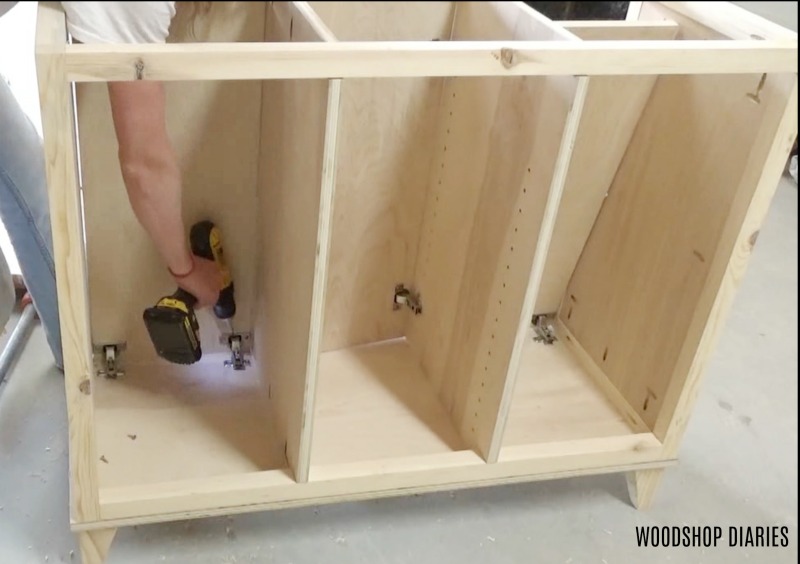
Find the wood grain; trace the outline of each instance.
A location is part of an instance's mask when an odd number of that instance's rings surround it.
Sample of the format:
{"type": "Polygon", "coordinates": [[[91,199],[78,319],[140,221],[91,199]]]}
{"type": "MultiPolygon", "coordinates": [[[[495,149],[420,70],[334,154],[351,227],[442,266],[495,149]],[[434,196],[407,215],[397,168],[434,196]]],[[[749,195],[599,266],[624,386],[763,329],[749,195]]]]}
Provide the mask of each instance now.
{"type": "MultiPolygon", "coordinates": [[[[574,79],[458,79],[448,80],[443,98],[437,160],[431,171],[430,186],[417,278],[424,302],[431,304],[426,314],[410,319],[409,340],[469,446],[486,454],[495,431],[521,308],[528,284],[538,231],[544,214],[561,137],[574,92],[574,79]]],[[[499,38],[555,38],[564,31],[530,19],[526,11],[498,3],[468,4],[458,7],[452,40],[499,38]]]]}
{"type": "Polygon", "coordinates": [[[37,58],[65,353],[70,442],[71,520],[87,562],[102,562],[118,526],[611,472],[629,472],[632,500],[642,508],[651,503],[664,467],[674,462],[708,362],[797,132],[796,36],[729,9],[684,3],[645,3],[620,24],[553,23],[521,2],[389,3],[287,3],[219,3],[193,27],[205,44],[177,44],[188,37],[178,17],[168,46],[66,46],[63,14],[55,3],[40,6],[37,58]],[[137,56],[145,63],[145,78],[170,80],[171,130],[187,170],[187,216],[218,212],[241,297],[239,328],[256,331],[254,365],[243,373],[225,370],[212,327],[203,319],[207,356],[199,366],[180,368],[153,361],[139,318],[143,307],[172,289],[130,212],[119,177],[104,79],[130,79],[137,56]],[[127,377],[117,381],[93,379],[91,338],[128,341],[127,377]],[[551,347],[532,342],[529,316],[547,301],[565,328],[551,347]],[[391,311],[391,293],[397,281],[421,288],[424,315],[391,311]],[[90,266],[85,265],[79,186],[74,173],[76,139],[80,141],[90,266]],[[79,138],[74,137],[68,80],[102,83],[79,85],[79,138]],[[627,38],[596,44],[580,36],[627,38]]]}
{"type": "MultiPolygon", "coordinates": [[[[256,331],[257,357],[263,364],[265,381],[274,409],[278,434],[284,442],[288,464],[299,483],[307,480],[311,440],[313,407],[322,324],[322,313],[330,236],[331,204],[334,188],[337,129],[339,119],[340,81],[267,81],[263,83],[262,127],[259,208],[260,269],[259,274],[261,293],[256,331]]],[[[290,3],[273,3],[268,12],[266,38],[270,41],[320,41],[317,31],[290,3]]]]}
{"type": "MultiPolygon", "coordinates": [[[[556,311],[561,303],[568,283],[630,141],[643,109],[652,91],[656,78],[651,76],[615,76],[611,77],[592,77],[589,82],[581,123],[577,135],[551,243],[534,313],[539,314],[550,314],[556,311]]],[[[672,22],[588,22],[562,22],[565,27],[583,39],[628,40],[633,29],[637,37],[655,39],[673,39],[678,31],[678,26],[672,22]]]]}
{"type": "Polygon", "coordinates": [[[607,40],[623,41],[638,40],[670,40],[675,38],[680,26],[674,21],[638,21],[632,20],[610,21],[584,20],[580,21],[562,21],[558,23],[584,41],[607,40]]]}
{"type": "Polygon", "coordinates": [[[41,3],[38,9],[36,36],[36,60],[44,146],[44,154],[51,222],[64,368],[69,440],[70,518],[76,522],[96,520],[99,516],[93,395],[95,382],[92,356],[86,257],[85,252],[80,188],[78,183],[73,114],[74,100],[66,78],[64,50],[67,38],[65,15],[58,3],[41,3]]]}
{"type": "MultiPolygon", "coordinates": [[[[688,19],[713,29],[731,39],[746,40],[760,40],[769,39],[797,41],[797,33],[752,12],[732,2],[656,2],[660,7],[681,15],[688,19]]],[[[645,1],[645,6],[652,3],[645,1]]]]}
{"type": "Polygon", "coordinates": [[[368,345],[324,353],[320,360],[314,423],[315,427],[312,451],[312,475],[319,465],[351,463],[436,454],[463,450],[459,435],[404,339],[399,339],[373,345],[368,345]]]}
{"type": "Polygon", "coordinates": [[[626,151],[642,111],[649,98],[656,78],[645,76],[621,76],[617,77],[593,77],[589,80],[583,117],[577,135],[551,243],[547,253],[545,269],[534,312],[538,314],[549,314],[558,310],[570,279],[623,157],[626,151]]]}
{"type": "Polygon", "coordinates": [[[116,531],[115,527],[107,529],[98,529],[89,531],[79,532],[78,537],[82,564],[104,564],[107,560],[116,531]]]}
{"type": "Polygon", "coordinates": [[[790,40],[683,41],[679,42],[650,41],[610,42],[581,44],[564,41],[522,41],[512,46],[502,41],[432,42],[427,38],[422,41],[394,41],[311,44],[291,46],[268,43],[197,45],[159,45],[71,46],[67,51],[67,77],[74,82],[103,82],[115,80],[133,80],[136,72],[135,62],[140,59],[145,65],[145,79],[167,81],[268,79],[446,77],[486,76],[557,76],[725,74],[765,72],[791,72],[797,68],[797,42],[790,40]]]}
{"type": "Polygon", "coordinates": [[[518,446],[634,434],[637,430],[607,396],[605,391],[595,380],[563,337],[551,345],[535,342],[533,332],[529,331],[526,337],[510,409],[501,447],[518,446]]]}
{"type": "Polygon", "coordinates": [[[798,84],[796,75],[772,77],[779,92],[772,104],[769,116],[752,140],[752,149],[721,237],[722,242],[709,271],[708,281],[701,294],[675,367],[663,409],[653,430],[663,439],[667,452],[677,453],[692,411],[708,363],[720,337],[737,291],[744,276],[755,246],[759,231],[764,221],[798,132],[798,84]],[[775,128],[773,119],[780,119],[775,128]]]}
{"type": "Polygon", "coordinates": [[[655,496],[664,474],[665,469],[647,469],[645,470],[639,470],[626,473],[626,477],[629,495],[632,503],[638,510],[648,510],[654,500],[655,496]]]}
{"type": "MultiPolygon", "coordinates": [[[[459,295],[471,239],[474,218],[479,204],[482,182],[489,159],[491,135],[503,80],[495,78],[449,78],[444,82],[439,111],[435,145],[428,180],[428,190],[421,230],[418,258],[415,266],[414,285],[422,294],[424,315],[409,317],[406,332],[410,345],[430,381],[437,390],[448,411],[453,413],[455,392],[451,378],[446,378],[448,357],[455,329],[456,316],[462,307],[459,295]]],[[[495,3],[465,3],[459,5],[450,37],[450,41],[501,39],[513,38],[516,17],[508,21],[509,10],[494,10],[495,3]]]]}
{"type": "MultiPolygon", "coordinates": [[[[442,79],[415,79],[367,79],[343,81],[341,97],[341,134],[337,147],[336,191],[333,207],[332,236],[325,308],[325,325],[322,349],[326,351],[403,336],[408,312],[392,310],[395,285],[400,284],[412,285],[437,119],[442,79]]],[[[364,3],[311,3],[338,40],[395,40],[446,39],[450,31],[453,10],[450,3],[397,3],[384,4],[364,3]]]]}
{"type": "Polygon", "coordinates": [[[446,40],[449,34],[457,2],[403,2],[393,1],[381,2],[378,6],[373,2],[329,2],[307,2],[309,6],[338,41],[351,42],[378,41],[405,41],[446,40]]]}
{"type": "Polygon", "coordinates": [[[504,455],[496,464],[488,464],[473,451],[465,451],[368,463],[323,466],[313,471],[311,482],[296,484],[287,473],[276,471],[237,476],[233,479],[205,479],[163,484],[156,486],[121,488],[106,492],[103,498],[103,516],[107,527],[157,522],[166,518],[173,520],[252,512],[264,510],[376,499],[429,492],[463,489],[668,466],[675,462],[661,457],[661,444],[650,434],[628,435],[562,442],[504,449],[504,455]]]}
{"type": "Polygon", "coordinates": [[[283,438],[277,433],[258,367],[237,371],[223,365],[225,353],[213,353],[191,367],[140,364],[130,368],[125,377],[117,380],[97,379],[95,395],[95,411],[98,476],[101,493],[110,488],[239,474],[286,467],[283,438]]]}
{"type": "MultiPolygon", "coordinates": [[[[652,430],[659,416],[669,389],[681,389],[687,373],[673,373],[695,315],[708,315],[712,300],[703,297],[708,288],[718,288],[721,272],[716,265],[719,257],[729,256],[734,237],[726,234],[726,225],[740,225],[766,157],[758,155],[774,137],[786,104],[785,77],[769,75],[760,93],[760,104],[749,98],[761,80],[761,75],[659,77],[568,288],[569,300],[561,307],[561,320],[652,430]]],[[[696,347],[700,334],[691,337],[696,347]]]]}

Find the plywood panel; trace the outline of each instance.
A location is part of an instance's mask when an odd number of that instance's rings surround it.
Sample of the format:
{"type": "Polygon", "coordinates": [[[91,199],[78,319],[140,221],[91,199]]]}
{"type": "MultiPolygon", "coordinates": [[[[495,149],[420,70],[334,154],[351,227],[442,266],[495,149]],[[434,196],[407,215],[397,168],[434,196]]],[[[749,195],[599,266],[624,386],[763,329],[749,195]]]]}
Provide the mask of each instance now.
{"type": "Polygon", "coordinates": [[[455,2],[388,2],[377,3],[373,2],[311,2],[307,3],[331,31],[338,41],[445,40],[449,35],[456,6],[455,2]]]}
{"type": "MultiPolygon", "coordinates": [[[[555,78],[461,79],[448,81],[443,98],[437,161],[431,172],[430,188],[417,272],[425,313],[410,320],[409,340],[420,355],[422,364],[470,446],[486,455],[495,435],[523,303],[530,280],[532,263],[568,116],[578,84],[573,77],[555,78]]],[[[452,39],[575,39],[569,33],[518,3],[460,3],[452,39]]]]}
{"type": "Polygon", "coordinates": [[[97,469],[100,489],[254,472],[285,467],[283,441],[276,435],[269,410],[265,409],[266,395],[257,366],[239,372],[224,366],[225,353],[213,353],[193,367],[145,364],[132,367],[121,380],[98,379],[95,395],[95,413],[97,444],[97,469]]]}
{"type": "MultiPolygon", "coordinates": [[[[284,440],[288,463],[298,481],[307,481],[314,395],[329,236],[330,204],[332,196],[335,164],[333,160],[339,104],[340,81],[264,81],[259,218],[260,257],[259,282],[261,290],[256,331],[257,357],[263,366],[268,392],[275,410],[278,433],[284,440]]],[[[267,41],[319,41],[318,29],[308,23],[292,4],[274,3],[268,12],[266,36],[267,41]]]]}
{"type": "MultiPolygon", "coordinates": [[[[502,80],[495,78],[449,78],[444,82],[428,185],[428,190],[414,281],[423,298],[424,316],[409,316],[407,330],[409,342],[430,381],[437,390],[448,409],[452,411],[453,399],[444,382],[445,369],[456,316],[459,308],[459,292],[470,238],[473,219],[480,195],[480,184],[487,162],[491,130],[502,80]]],[[[505,22],[501,12],[474,3],[461,3],[458,7],[450,38],[454,41],[473,40],[506,39],[513,35],[514,20],[505,22]]]]}
{"type": "Polygon", "coordinates": [[[443,92],[437,143],[433,150],[434,157],[415,273],[414,284],[421,294],[424,314],[409,316],[407,330],[408,339],[425,372],[449,409],[453,408],[454,382],[446,377],[446,365],[458,312],[462,307],[459,294],[472,232],[473,220],[480,199],[480,191],[490,149],[491,135],[502,79],[481,79],[462,78],[446,80],[443,92]]]}
{"type": "Polygon", "coordinates": [[[681,27],[676,37],[679,39],[697,39],[720,40],[728,39],[729,37],[720,32],[713,29],[666,6],[661,2],[642,2],[641,8],[637,17],[638,21],[643,22],[658,21],[671,21],[676,23],[681,27]]]}
{"type": "MultiPolygon", "coordinates": [[[[742,185],[755,184],[755,191],[740,190],[732,206],[732,210],[721,237],[725,242],[710,269],[709,282],[704,288],[673,372],[673,377],[653,432],[663,440],[665,452],[673,455],[678,451],[703,379],[706,367],[713,357],[713,351],[721,335],[738,289],[743,279],[763,224],[791,151],[796,143],[798,128],[798,89],[797,74],[782,77],[785,104],[777,129],[762,128],[753,140],[753,148],[746,173],[742,179],[742,185]]],[[[774,111],[780,111],[781,102],[774,111]]]]}
{"type": "Polygon", "coordinates": [[[382,343],[329,352],[322,355],[320,362],[315,419],[314,443],[312,450],[312,465],[351,463],[438,454],[462,450],[462,444],[459,435],[404,339],[398,339],[382,343]]]}
{"type": "Polygon", "coordinates": [[[636,432],[625,417],[606,396],[603,389],[599,387],[564,341],[560,340],[550,345],[535,341],[533,331],[527,332],[513,398],[503,439],[503,446],[525,445],[603,437],[620,436],[636,432]]]}
{"type": "MultiPolygon", "coordinates": [[[[538,314],[552,314],[558,309],[570,278],[598,214],[656,80],[655,76],[606,76],[590,78],[583,113],[568,171],[561,203],[534,312],[538,314]]],[[[678,31],[677,25],[671,22],[647,24],[632,22],[564,22],[565,26],[583,39],[604,40],[621,40],[629,37],[631,30],[648,39],[673,39],[678,31]]]]}
{"type": "Polygon", "coordinates": [[[575,91],[573,79],[509,79],[502,87],[492,128],[487,168],[481,184],[481,193],[468,251],[451,346],[445,372],[445,391],[449,393],[462,431],[488,450],[489,438],[493,434],[509,368],[524,298],[528,287],[535,251],[567,118],[575,91]]]}
{"type": "Polygon", "coordinates": [[[615,21],[604,21],[587,20],[583,21],[562,21],[558,23],[584,41],[607,40],[625,41],[646,40],[669,40],[675,38],[679,29],[678,24],[672,21],[633,21],[629,20],[615,21]]]}
{"type": "Polygon", "coordinates": [[[542,282],[534,310],[534,314],[548,314],[556,312],[563,298],[567,285],[596,219],[621,160],[626,151],[635,127],[652,90],[656,78],[648,76],[620,76],[616,77],[593,77],[589,79],[583,118],[578,132],[550,247],[548,251],[542,282]]]}
{"type": "MultiPolygon", "coordinates": [[[[504,163],[515,158],[516,150],[510,142],[506,147],[511,150],[508,156],[500,156],[498,149],[491,146],[491,136],[497,111],[497,106],[504,78],[452,78],[445,81],[436,139],[428,182],[429,186],[414,280],[422,295],[425,312],[423,316],[409,316],[407,332],[410,342],[432,383],[439,391],[449,410],[454,407],[456,380],[444,377],[458,311],[462,307],[460,291],[474,220],[489,158],[500,159],[504,163]]],[[[552,38],[559,36],[559,31],[542,23],[542,16],[531,18],[529,9],[520,2],[459,3],[451,37],[453,41],[510,39],[515,37],[552,38]],[[517,32],[518,27],[528,31],[517,32]]]]}
{"type": "MultiPolygon", "coordinates": [[[[205,82],[167,83],[167,117],[169,134],[178,156],[183,176],[183,214],[187,229],[198,220],[209,218],[221,227],[226,256],[236,285],[237,313],[234,323],[236,331],[251,331],[256,292],[256,201],[261,102],[261,84],[249,81],[205,82]]],[[[142,321],[142,312],[163,296],[174,292],[176,287],[148,236],[132,212],[121,176],[106,84],[77,85],[77,100],[82,180],[85,207],[92,337],[95,343],[127,342],[126,362],[153,360],[156,356],[142,321]]],[[[234,3],[216,5],[208,16],[197,20],[190,36],[190,29],[176,24],[169,41],[259,41],[263,37],[264,3],[234,3]]],[[[201,311],[199,316],[203,349],[210,352],[223,350],[218,343],[218,330],[209,311],[201,311]]]]}
{"type": "Polygon", "coordinates": [[[600,366],[650,428],[654,425],[672,382],[673,370],[697,307],[711,307],[699,301],[707,284],[718,284],[719,278],[709,278],[715,258],[733,243],[721,237],[727,223],[741,221],[745,204],[755,188],[761,161],[750,159],[762,149],[752,140],[773,137],[786,102],[785,77],[769,75],[760,87],[761,75],[659,77],[570,284],[560,317],[595,363],[600,366]],[[749,96],[758,92],[758,102],[749,96]]]}
{"type": "MultiPolygon", "coordinates": [[[[347,80],[342,83],[341,133],[338,145],[337,184],[333,218],[330,269],[326,293],[324,351],[401,336],[405,330],[407,312],[392,310],[393,290],[398,283],[412,284],[437,119],[442,79],[412,79],[347,80]]],[[[452,10],[451,3],[311,3],[338,40],[377,40],[446,39],[450,33],[452,10]]]]}

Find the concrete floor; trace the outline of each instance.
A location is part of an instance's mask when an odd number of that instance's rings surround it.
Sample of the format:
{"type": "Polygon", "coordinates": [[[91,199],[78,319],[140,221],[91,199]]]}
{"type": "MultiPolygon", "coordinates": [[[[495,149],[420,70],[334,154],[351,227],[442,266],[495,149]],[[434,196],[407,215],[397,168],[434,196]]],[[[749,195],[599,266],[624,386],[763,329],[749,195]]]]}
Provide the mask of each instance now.
{"type": "MultiPolygon", "coordinates": [[[[649,512],[637,512],[629,504],[622,474],[419,496],[123,529],[117,534],[108,564],[141,563],[361,563],[512,563],[543,562],[608,564],[638,562],[797,562],[797,535],[798,213],[798,190],[791,181],[783,179],[703,388],[681,452],[681,464],[668,470],[655,503],[649,512]],[[789,526],[789,548],[637,549],[635,525],[686,525],[734,526],[782,525],[789,526]]],[[[53,369],[41,330],[37,326],[0,400],[0,563],[79,562],[77,546],[68,526],[66,417],[61,374],[53,369]]]]}

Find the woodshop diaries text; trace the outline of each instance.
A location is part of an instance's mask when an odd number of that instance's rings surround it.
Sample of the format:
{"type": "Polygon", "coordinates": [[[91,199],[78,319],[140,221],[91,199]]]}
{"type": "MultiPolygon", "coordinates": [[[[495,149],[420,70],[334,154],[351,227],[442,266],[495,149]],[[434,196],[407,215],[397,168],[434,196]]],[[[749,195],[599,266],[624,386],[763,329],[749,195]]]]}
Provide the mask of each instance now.
{"type": "Polygon", "coordinates": [[[723,536],[723,532],[727,532],[727,547],[787,547],[789,543],[787,526],[732,526],[725,528],[718,526],[684,526],[642,527],[636,526],[637,543],[638,547],[717,547],[723,536]]]}

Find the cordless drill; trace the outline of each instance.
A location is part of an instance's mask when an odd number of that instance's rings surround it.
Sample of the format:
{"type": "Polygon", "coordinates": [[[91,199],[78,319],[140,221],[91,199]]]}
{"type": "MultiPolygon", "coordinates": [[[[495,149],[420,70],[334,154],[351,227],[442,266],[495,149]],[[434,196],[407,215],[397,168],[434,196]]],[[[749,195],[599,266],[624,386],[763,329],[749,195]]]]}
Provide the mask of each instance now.
{"type": "MultiPolygon", "coordinates": [[[[198,322],[194,310],[197,300],[195,296],[179,287],[172,295],[163,297],[153,306],[144,310],[143,319],[152,342],[158,355],[168,361],[177,364],[193,364],[201,359],[202,353],[198,322]]],[[[190,236],[190,243],[193,254],[215,262],[220,269],[222,276],[222,289],[213,310],[218,319],[229,321],[236,313],[236,306],[234,296],[234,286],[230,272],[224,259],[220,230],[211,221],[205,220],[192,225],[190,236]]]]}

